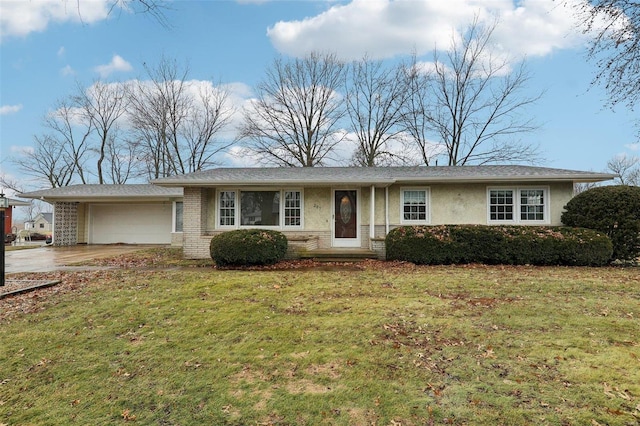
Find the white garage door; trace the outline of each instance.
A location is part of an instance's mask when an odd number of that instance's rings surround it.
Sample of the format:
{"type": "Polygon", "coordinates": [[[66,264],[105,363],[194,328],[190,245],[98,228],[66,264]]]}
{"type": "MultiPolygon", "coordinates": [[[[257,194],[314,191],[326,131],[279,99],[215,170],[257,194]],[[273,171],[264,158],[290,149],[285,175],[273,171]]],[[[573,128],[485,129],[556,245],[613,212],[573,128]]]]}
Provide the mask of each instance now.
{"type": "Polygon", "coordinates": [[[159,204],[120,204],[114,205],[94,204],[90,206],[89,215],[89,244],[109,244],[116,243],[139,244],[167,244],[171,243],[172,219],[172,204],[168,202],[159,204]]]}

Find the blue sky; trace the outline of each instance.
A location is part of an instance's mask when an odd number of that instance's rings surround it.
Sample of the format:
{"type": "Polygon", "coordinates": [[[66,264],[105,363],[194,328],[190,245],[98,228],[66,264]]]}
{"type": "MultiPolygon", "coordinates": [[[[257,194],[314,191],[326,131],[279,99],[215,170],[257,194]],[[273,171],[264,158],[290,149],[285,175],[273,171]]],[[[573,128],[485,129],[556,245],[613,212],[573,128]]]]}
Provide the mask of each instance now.
{"type": "MultiPolygon", "coordinates": [[[[300,56],[311,49],[335,51],[342,59],[358,59],[365,55],[392,60],[400,59],[415,50],[419,53],[432,52],[434,45],[446,46],[455,28],[462,28],[476,16],[488,21],[499,15],[499,23],[494,36],[503,51],[514,57],[526,56],[532,79],[528,87],[532,94],[545,90],[545,95],[529,112],[541,126],[537,132],[523,135],[522,140],[540,146],[545,166],[583,170],[605,171],[607,160],[618,154],[637,155],[639,149],[632,114],[621,107],[614,112],[604,107],[606,96],[602,88],[589,86],[596,69],[585,57],[586,38],[577,29],[574,13],[557,0],[409,0],[297,1],[242,0],[174,1],[166,13],[170,28],[164,27],[152,18],[115,7],[107,14],[111,0],[0,0],[0,175],[26,182],[26,186],[35,186],[7,160],[31,146],[34,134],[42,133],[42,119],[58,100],[73,93],[77,82],[87,86],[100,77],[104,81],[123,81],[144,77],[143,62],[155,64],[162,55],[190,65],[190,79],[232,83],[240,103],[251,97],[251,87],[263,78],[267,67],[276,56],[300,56]]],[[[223,160],[229,165],[247,165],[230,156],[223,160]]]]}

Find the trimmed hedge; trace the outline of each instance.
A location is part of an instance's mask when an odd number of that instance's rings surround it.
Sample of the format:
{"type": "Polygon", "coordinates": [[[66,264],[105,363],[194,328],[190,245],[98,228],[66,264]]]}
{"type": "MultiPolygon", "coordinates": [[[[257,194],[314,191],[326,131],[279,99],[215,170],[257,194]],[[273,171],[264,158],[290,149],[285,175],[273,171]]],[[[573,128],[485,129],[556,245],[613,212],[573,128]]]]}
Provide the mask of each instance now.
{"type": "Polygon", "coordinates": [[[557,227],[458,225],[442,225],[440,226],[404,226],[393,229],[386,237],[386,249],[387,259],[408,261],[418,264],[450,264],[483,263],[487,264],[600,266],[608,264],[611,258],[612,250],[611,240],[605,235],[596,231],[580,228],[557,227]]]}
{"type": "Polygon", "coordinates": [[[634,260],[640,256],[640,187],[626,186],[604,186],[593,188],[579,194],[568,202],[561,217],[562,223],[569,226],[589,228],[602,232],[611,238],[613,245],[613,260],[634,260]]]}
{"type": "Polygon", "coordinates": [[[256,229],[244,229],[225,232],[213,237],[210,243],[210,254],[217,266],[235,266],[266,265],[273,264],[283,259],[287,251],[288,243],[285,235],[280,232],[272,230],[256,229]]]}

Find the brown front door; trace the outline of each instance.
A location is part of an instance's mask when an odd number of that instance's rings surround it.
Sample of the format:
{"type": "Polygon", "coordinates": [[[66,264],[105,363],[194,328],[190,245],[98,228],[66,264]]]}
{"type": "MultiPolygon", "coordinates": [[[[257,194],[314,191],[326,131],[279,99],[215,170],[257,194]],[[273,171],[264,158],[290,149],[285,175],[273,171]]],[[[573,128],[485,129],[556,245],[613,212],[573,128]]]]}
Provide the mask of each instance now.
{"type": "Polygon", "coordinates": [[[357,190],[334,190],[334,246],[359,246],[358,235],[357,194],[357,190]]]}

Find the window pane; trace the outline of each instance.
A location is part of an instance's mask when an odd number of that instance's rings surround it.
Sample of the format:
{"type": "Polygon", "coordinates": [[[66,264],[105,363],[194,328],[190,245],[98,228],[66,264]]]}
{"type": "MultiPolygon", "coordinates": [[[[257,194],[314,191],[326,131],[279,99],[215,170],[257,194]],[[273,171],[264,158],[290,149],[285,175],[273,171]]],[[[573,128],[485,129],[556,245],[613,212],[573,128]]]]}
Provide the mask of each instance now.
{"type": "Polygon", "coordinates": [[[235,226],[235,191],[221,191],[220,194],[220,210],[219,214],[220,226],[235,226]]]}
{"type": "Polygon", "coordinates": [[[285,226],[300,226],[302,214],[301,209],[301,191],[285,191],[284,196],[285,197],[284,214],[285,226]]]}
{"type": "Polygon", "coordinates": [[[513,190],[490,190],[490,205],[489,209],[491,221],[513,221],[513,190]]]}
{"type": "Polygon", "coordinates": [[[174,232],[183,232],[183,202],[176,202],[175,205],[175,215],[174,232]]]}
{"type": "Polygon", "coordinates": [[[280,191],[241,191],[240,196],[240,226],[280,226],[279,218],[280,210],[280,191]]]}
{"type": "Polygon", "coordinates": [[[407,190],[403,192],[403,220],[408,221],[427,221],[427,192],[424,190],[407,190]]]}
{"type": "Polygon", "coordinates": [[[544,220],[544,191],[537,189],[520,190],[520,219],[524,221],[540,221],[544,220]]]}

